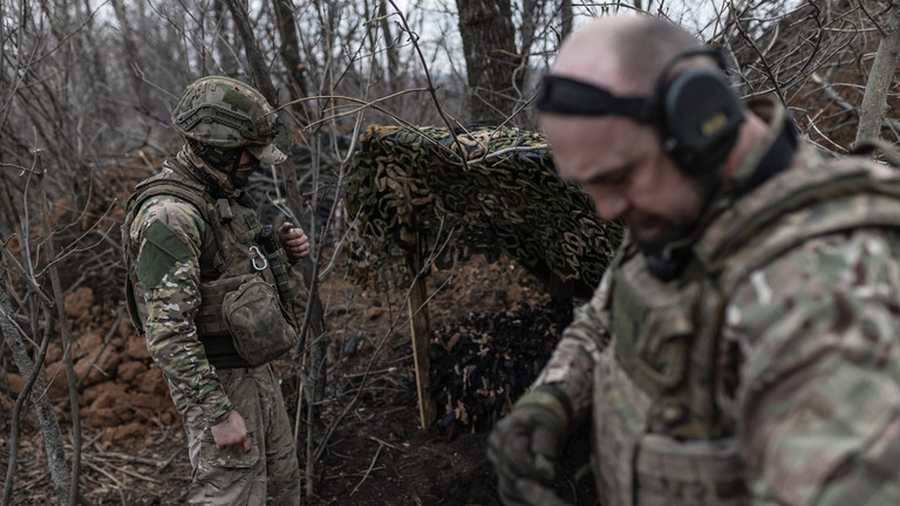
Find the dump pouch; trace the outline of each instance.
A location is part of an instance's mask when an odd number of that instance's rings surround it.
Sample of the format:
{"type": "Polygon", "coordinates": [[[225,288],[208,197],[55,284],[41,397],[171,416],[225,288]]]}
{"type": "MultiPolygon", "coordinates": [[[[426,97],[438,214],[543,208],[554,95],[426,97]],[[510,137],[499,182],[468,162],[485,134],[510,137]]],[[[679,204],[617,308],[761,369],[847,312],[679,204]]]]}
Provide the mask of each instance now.
{"type": "Polygon", "coordinates": [[[253,367],[265,364],[284,355],[295,345],[296,333],[285,317],[279,299],[277,289],[259,276],[250,276],[234,290],[225,295],[222,305],[222,311],[228,331],[232,338],[237,353],[253,367]]]}

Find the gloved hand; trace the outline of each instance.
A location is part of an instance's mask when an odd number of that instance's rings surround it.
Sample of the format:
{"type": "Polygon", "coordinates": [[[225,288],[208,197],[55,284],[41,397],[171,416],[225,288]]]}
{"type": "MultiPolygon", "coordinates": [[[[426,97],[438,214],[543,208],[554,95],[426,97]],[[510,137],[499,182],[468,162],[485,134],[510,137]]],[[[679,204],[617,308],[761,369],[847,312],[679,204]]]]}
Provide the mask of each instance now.
{"type": "Polygon", "coordinates": [[[555,477],[557,461],[566,438],[570,419],[570,411],[564,403],[562,395],[552,386],[544,385],[524,395],[516,404],[511,412],[495,426],[488,440],[488,458],[492,463],[498,476],[498,487],[500,496],[506,506],[520,506],[544,504],[533,501],[533,495],[524,492],[518,482],[523,480],[537,486],[550,484],[555,477]]]}

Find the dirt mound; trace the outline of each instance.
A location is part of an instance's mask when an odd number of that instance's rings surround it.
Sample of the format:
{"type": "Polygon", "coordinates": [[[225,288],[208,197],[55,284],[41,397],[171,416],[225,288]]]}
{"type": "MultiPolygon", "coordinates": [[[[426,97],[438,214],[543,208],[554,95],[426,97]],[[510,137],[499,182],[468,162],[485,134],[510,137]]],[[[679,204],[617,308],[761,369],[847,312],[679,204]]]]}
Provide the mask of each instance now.
{"type": "MultiPolygon", "coordinates": [[[[94,294],[90,288],[83,287],[66,295],[65,310],[73,325],[72,333],[73,345],[71,355],[80,405],[80,415],[83,427],[88,430],[102,430],[101,442],[106,445],[145,439],[161,424],[173,424],[177,417],[160,370],[153,365],[143,338],[137,335],[123,312],[96,304],[94,294]]],[[[70,417],[68,402],[68,383],[63,351],[58,343],[50,344],[45,358],[44,375],[48,386],[47,394],[56,404],[64,420],[70,417]]],[[[21,392],[24,380],[19,374],[6,374],[6,384],[13,395],[21,392]]]]}

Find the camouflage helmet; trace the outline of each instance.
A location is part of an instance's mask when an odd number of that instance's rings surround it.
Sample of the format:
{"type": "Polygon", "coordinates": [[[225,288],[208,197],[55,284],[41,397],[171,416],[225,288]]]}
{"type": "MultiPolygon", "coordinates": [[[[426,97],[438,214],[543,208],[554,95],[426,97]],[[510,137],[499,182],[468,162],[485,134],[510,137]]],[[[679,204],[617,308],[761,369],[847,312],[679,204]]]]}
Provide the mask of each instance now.
{"type": "Polygon", "coordinates": [[[277,132],[276,125],[277,115],[261,93],[254,88],[238,80],[222,76],[206,76],[195,81],[188,86],[172,113],[172,125],[182,136],[200,143],[222,148],[246,147],[260,162],[267,164],[277,164],[286,160],[286,155],[277,148],[273,142],[277,132]]]}

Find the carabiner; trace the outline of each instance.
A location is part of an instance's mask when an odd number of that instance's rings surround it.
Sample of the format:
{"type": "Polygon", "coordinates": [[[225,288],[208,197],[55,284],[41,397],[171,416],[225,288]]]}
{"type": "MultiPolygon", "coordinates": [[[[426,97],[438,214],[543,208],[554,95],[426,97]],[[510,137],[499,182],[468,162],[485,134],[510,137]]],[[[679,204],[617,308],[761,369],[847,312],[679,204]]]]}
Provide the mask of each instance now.
{"type": "Polygon", "coordinates": [[[251,261],[253,268],[257,271],[262,271],[268,268],[268,262],[266,258],[260,250],[255,244],[250,247],[250,253],[251,261]],[[261,260],[261,264],[257,264],[257,259],[261,260]]]}

